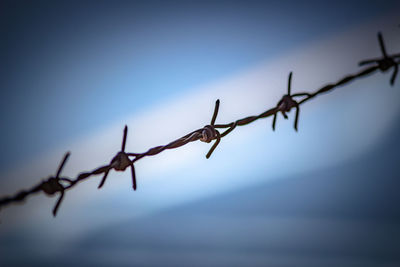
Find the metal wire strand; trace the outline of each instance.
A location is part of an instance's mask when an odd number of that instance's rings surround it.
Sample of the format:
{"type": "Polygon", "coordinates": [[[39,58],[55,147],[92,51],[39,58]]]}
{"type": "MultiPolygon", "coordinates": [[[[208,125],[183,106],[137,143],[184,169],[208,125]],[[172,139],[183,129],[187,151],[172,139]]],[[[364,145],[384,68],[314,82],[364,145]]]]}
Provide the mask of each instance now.
{"type": "Polygon", "coordinates": [[[168,149],[175,149],[195,141],[200,141],[208,143],[215,141],[205,157],[209,158],[222,139],[232,132],[236,127],[250,124],[258,120],[273,116],[272,127],[274,131],[275,127],[277,112],[281,112],[284,117],[287,118],[286,112],[289,112],[292,108],[296,108],[294,127],[297,132],[298,119],[300,112],[300,106],[317,96],[330,92],[355,80],[370,75],[378,70],[384,72],[392,67],[394,70],[389,84],[394,85],[395,80],[398,73],[398,67],[400,60],[400,53],[391,55],[387,54],[382,34],[378,32],[378,40],[383,57],[361,61],[358,65],[362,66],[372,64],[372,66],[364,69],[354,74],[347,75],[333,83],[327,84],[318,89],[313,92],[300,92],[292,94],[291,89],[292,71],[289,75],[288,80],[287,94],[283,96],[276,106],[265,111],[257,115],[249,116],[229,123],[221,124],[215,124],[219,109],[220,101],[216,101],[213,114],[209,125],[191,132],[165,145],[153,147],[142,153],[125,152],[126,142],[128,130],[128,125],[124,129],[121,150],[113,158],[108,165],[101,166],[91,171],[78,174],[75,179],[60,176],[70,154],[66,153],[57,170],[56,175],[50,177],[27,190],[22,190],[11,196],[5,196],[0,199],[0,209],[13,203],[18,203],[22,202],[29,196],[37,193],[42,192],[48,195],[53,195],[59,192],[59,197],[52,211],[55,217],[64,197],[65,192],[73,188],[83,181],[93,176],[103,174],[103,177],[98,187],[101,188],[104,184],[111,170],[124,171],[131,166],[132,186],[135,191],[137,186],[134,163],[142,158],[156,155],[168,149]],[[302,98],[299,102],[293,99],[298,97],[302,98]],[[221,133],[216,129],[226,129],[221,133]]]}

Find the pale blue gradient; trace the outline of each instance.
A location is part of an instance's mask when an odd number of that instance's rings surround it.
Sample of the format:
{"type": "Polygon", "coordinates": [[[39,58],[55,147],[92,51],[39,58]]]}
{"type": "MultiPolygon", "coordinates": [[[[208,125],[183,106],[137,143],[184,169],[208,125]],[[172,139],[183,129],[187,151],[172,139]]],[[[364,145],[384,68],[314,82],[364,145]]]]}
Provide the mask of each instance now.
{"type": "MultiPolygon", "coordinates": [[[[22,206],[10,206],[1,212],[3,223],[0,227],[0,265],[60,265],[177,266],[181,265],[254,266],[381,266],[383,262],[393,267],[398,263],[399,217],[397,187],[397,146],[400,86],[388,87],[389,74],[376,74],[309,103],[302,111],[298,134],[292,130],[293,111],[288,122],[279,115],[277,132],[272,133],[270,118],[238,129],[222,141],[210,160],[203,158],[210,145],[198,142],[136,163],[139,186],[137,193],[132,191],[129,171],[123,174],[112,172],[103,190],[96,190],[100,177],[95,177],[67,193],[57,218],[53,219],[50,212],[56,198],[33,196],[22,206]]],[[[288,71],[294,70],[293,90],[305,90],[339,78],[344,74],[358,70],[357,62],[361,57],[380,55],[375,33],[382,24],[389,51],[395,52],[400,42],[396,34],[396,2],[364,2],[322,3],[311,1],[302,3],[294,2],[177,2],[123,3],[99,2],[88,4],[34,3],[8,8],[2,26],[6,41],[2,43],[1,58],[8,70],[1,73],[0,82],[4,88],[1,110],[3,156],[0,160],[0,173],[15,173],[0,179],[2,189],[27,187],[54,172],[63,152],[71,148],[72,156],[65,170],[67,176],[106,163],[119,148],[123,124],[129,124],[128,150],[141,151],[179,136],[173,129],[186,134],[184,125],[199,127],[208,122],[215,98],[221,98],[220,122],[260,112],[275,104],[285,89],[288,71]],[[357,29],[371,37],[363,47],[347,33],[357,29]],[[173,115],[169,118],[155,116],[158,111],[173,115]],[[236,79],[249,82],[234,87],[236,79]],[[311,48],[319,48],[314,56],[311,48]]]]}
{"type": "Polygon", "coordinates": [[[106,125],[121,117],[173,98],[190,88],[237,72],[260,62],[274,58],[293,48],[315,39],[327,36],[368,19],[378,16],[392,7],[395,1],[381,5],[379,1],[362,3],[307,1],[303,3],[286,1],[258,2],[146,2],[112,3],[96,1],[96,4],[84,3],[50,3],[46,2],[24,3],[5,3],[2,14],[2,30],[4,38],[2,42],[1,61],[3,71],[0,80],[3,93],[1,109],[2,137],[8,141],[0,145],[7,156],[0,157],[0,169],[7,169],[7,165],[15,166],[18,159],[25,159],[46,151],[57,145],[78,140],[83,135],[96,132],[106,125]]]}

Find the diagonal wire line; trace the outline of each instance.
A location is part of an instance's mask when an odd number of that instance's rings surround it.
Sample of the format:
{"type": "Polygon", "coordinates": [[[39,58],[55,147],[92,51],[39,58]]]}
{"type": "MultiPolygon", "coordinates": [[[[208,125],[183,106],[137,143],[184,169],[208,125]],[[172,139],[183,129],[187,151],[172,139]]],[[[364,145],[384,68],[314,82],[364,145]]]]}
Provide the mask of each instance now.
{"type": "Polygon", "coordinates": [[[388,55],[384,43],[382,34],[378,32],[378,40],[383,57],[379,58],[364,60],[359,63],[360,66],[372,64],[373,65],[356,73],[347,75],[341,79],[335,82],[327,84],[312,92],[302,92],[291,95],[291,88],[292,72],[290,72],[288,79],[288,87],[287,94],[285,94],[275,107],[269,109],[259,114],[239,119],[233,122],[222,124],[215,124],[219,110],[220,100],[216,101],[212,118],[210,124],[189,133],[184,136],[164,145],[153,147],[142,153],[135,153],[125,152],[125,148],[127,136],[128,126],[124,128],[121,150],[113,158],[108,165],[101,166],[89,172],[82,172],[73,179],[65,177],[61,177],[61,172],[70,154],[71,153],[67,152],[60,164],[55,176],[51,176],[27,190],[22,190],[11,196],[5,196],[0,199],[0,209],[13,203],[23,202],[29,196],[42,192],[50,196],[59,193],[59,197],[53,209],[53,216],[56,216],[58,210],[63,199],[65,192],[73,188],[83,181],[93,176],[103,174],[103,178],[99,185],[99,189],[103,186],[109,172],[113,169],[116,171],[124,171],[131,166],[133,189],[136,190],[137,186],[134,163],[143,158],[156,155],[166,150],[179,148],[192,142],[199,141],[207,143],[214,142],[205,158],[209,158],[223,138],[233,131],[236,127],[250,124],[257,120],[269,117],[274,116],[272,128],[275,129],[276,117],[280,111],[284,117],[287,118],[286,112],[289,112],[292,108],[296,108],[296,115],[294,125],[296,132],[297,128],[300,106],[320,95],[330,92],[337,88],[341,87],[350,83],[357,79],[371,75],[377,71],[385,72],[393,68],[392,76],[389,83],[393,86],[396,78],[400,61],[400,53],[388,55]],[[216,129],[223,129],[225,130],[221,133],[216,129]],[[303,98],[299,101],[295,98],[303,98]]]}

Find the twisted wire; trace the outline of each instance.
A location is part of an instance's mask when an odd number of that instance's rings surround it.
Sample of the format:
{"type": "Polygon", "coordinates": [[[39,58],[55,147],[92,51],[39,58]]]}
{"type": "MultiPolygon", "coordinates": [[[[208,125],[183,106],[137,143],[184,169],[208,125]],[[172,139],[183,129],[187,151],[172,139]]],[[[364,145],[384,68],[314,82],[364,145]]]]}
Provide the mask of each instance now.
{"type": "Polygon", "coordinates": [[[337,88],[348,84],[355,80],[372,74],[377,71],[385,72],[393,68],[393,72],[390,81],[391,86],[393,86],[398,72],[398,66],[400,63],[400,53],[389,55],[387,54],[382,35],[378,32],[378,39],[383,57],[379,58],[364,60],[359,63],[360,66],[369,65],[373,65],[356,73],[347,75],[341,79],[335,82],[327,84],[313,92],[303,92],[291,94],[291,84],[292,72],[289,73],[287,94],[285,94],[275,107],[269,109],[259,114],[239,119],[233,122],[221,124],[215,124],[219,109],[220,101],[216,101],[212,117],[210,124],[189,133],[184,136],[164,145],[153,147],[142,153],[137,153],[125,152],[128,127],[125,125],[121,149],[113,158],[108,165],[101,166],[91,171],[79,173],[74,179],[60,176],[63,168],[66,163],[70,153],[66,153],[58,168],[56,175],[41,181],[27,190],[22,190],[11,196],[5,196],[0,199],[0,209],[12,203],[17,203],[22,202],[29,196],[42,192],[50,196],[52,196],[58,193],[59,197],[52,212],[55,217],[64,197],[65,192],[73,188],[83,181],[93,176],[103,174],[103,178],[99,184],[99,188],[103,187],[109,172],[113,169],[116,171],[124,171],[131,166],[133,188],[135,191],[137,187],[134,163],[143,158],[156,155],[166,150],[179,148],[192,142],[199,141],[209,143],[215,140],[205,158],[209,158],[223,138],[232,132],[237,126],[244,126],[266,117],[274,116],[272,127],[275,130],[276,117],[280,111],[286,120],[288,118],[285,112],[289,112],[292,108],[296,108],[296,115],[294,124],[294,128],[297,132],[297,125],[299,116],[300,106],[319,95],[330,92],[337,88]],[[221,134],[217,129],[225,129],[221,134]],[[303,98],[299,101],[295,99],[303,98]]]}

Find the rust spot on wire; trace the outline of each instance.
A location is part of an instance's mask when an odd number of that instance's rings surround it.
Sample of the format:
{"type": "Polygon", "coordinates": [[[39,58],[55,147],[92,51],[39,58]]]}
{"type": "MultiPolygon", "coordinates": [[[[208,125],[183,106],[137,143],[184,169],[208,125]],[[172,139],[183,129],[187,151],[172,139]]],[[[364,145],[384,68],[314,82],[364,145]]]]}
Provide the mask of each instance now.
{"type": "Polygon", "coordinates": [[[229,123],[221,124],[215,124],[219,109],[220,100],[216,101],[212,118],[210,124],[205,126],[167,144],[162,146],[157,146],[149,149],[143,153],[126,153],[125,149],[128,129],[125,125],[122,142],[121,149],[112,159],[108,165],[101,166],[89,172],[82,172],[74,179],[59,176],[70,154],[66,153],[58,168],[56,175],[45,180],[28,190],[23,190],[12,196],[7,196],[0,199],[0,208],[7,205],[24,201],[27,196],[41,192],[51,196],[59,192],[59,197],[53,209],[53,215],[56,216],[59,207],[63,199],[65,191],[71,189],[79,183],[95,175],[103,174],[103,177],[98,187],[101,188],[104,184],[108,176],[110,170],[124,171],[131,166],[131,172],[133,189],[136,190],[137,187],[134,163],[144,157],[157,155],[165,150],[178,148],[191,142],[198,141],[209,143],[215,140],[205,158],[209,158],[222,139],[230,133],[238,126],[245,126],[257,120],[273,116],[272,128],[275,130],[276,118],[279,111],[285,118],[289,117],[285,114],[295,107],[296,113],[294,123],[294,127],[297,132],[300,106],[319,95],[326,93],[360,78],[370,75],[378,70],[384,72],[392,68],[394,69],[391,78],[390,83],[393,87],[398,71],[400,54],[387,55],[383,39],[382,34],[378,32],[378,39],[383,57],[361,61],[358,65],[362,66],[372,64],[372,66],[362,70],[357,73],[348,75],[344,77],[336,82],[328,84],[313,92],[303,92],[292,94],[291,89],[292,71],[289,75],[287,92],[278,103],[276,107],[267,110],[258,115],[249,116],[229,123]],[[217,129],[225,129],[222,135],[217,129]],[[293,99],[298,97],[302,98],[300,101],[293,99]]]}

